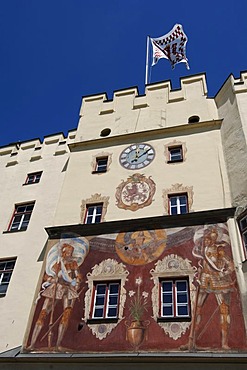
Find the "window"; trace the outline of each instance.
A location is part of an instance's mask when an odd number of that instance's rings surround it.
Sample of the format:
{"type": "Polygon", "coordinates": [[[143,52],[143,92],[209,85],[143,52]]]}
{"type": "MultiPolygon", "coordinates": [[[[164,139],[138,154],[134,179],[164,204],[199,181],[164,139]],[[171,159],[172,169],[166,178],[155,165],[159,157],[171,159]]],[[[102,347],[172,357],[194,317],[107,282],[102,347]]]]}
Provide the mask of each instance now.
{"type": "Polygon", "coordinates": [[[40,180],[42,173],[43,172],[38,172],[34,173],[28,174],[25,182],[25,185],[30,184],[38,183],[40,180]]]}
{"type": "Polygon", "coordinates": [[[120,283],[118,282],[108,282],[104,283],[100,282],[95,284],[92,317],[94,319],[102,319],[106,318],[108,319],[113,318],[117,318],[118,316],[119,293],[120,283]]]}
{"type": "Polygon", "coordinates": [[[8,231],[22,231],[27,229],[30,220],[34,205],[34,202],[31,203],[18,205],[15,206],[15,210],[13,215],[9,226],[8,231]]]}
{"type": "Polygon", "coordinates": [[[82,200],[81,209],[81,223],[85,223],[84,224],[104,222],[107,209],[109,202],[109,197],[103,196],[101,194],[98,193],[94,194],[89,198],[85,199],[82,200]]]}
{"type": "Polygon", "coordinates": [[[239,222],[240,231],[242,238],[245,249],[246,249],[245,252],[247,252],[247,215],[246,215],[240,219],[239,222]]]}
{"type": "Polygon", "coordinates": [[[175,147],[170,147],[168,148],[169,154],[169,162],[175,162],[182,161],[183,159],[183,155],[182,146],[179,146],[175,147]]]}
{"type": "Polygon", "coordinates": [[[95,171],[92,172],[96,173],[102,173],[107,171],[108,157],[102,157],[100,158],[96,158],[96,164],[95,171]]]}
{"type": "Polygon", "coordinates": [[[189,292],[188,287],[188,283],[187,279],[169,279],[160,281],[161,297],[160,317],[163,318],[189,318],[190,316],[189,292]]]}
{"type": "Polygon", "coordinates": [[[165,147],[165,151],[164,151],[166,163],[170,164],[174,164],[184,162],[186,159],[187,148],[186,143],[181,141],[174,140],[165,144],[164,149],[165,147]]]}
{"type": "Polygon", "coordinates": [[[103,204],[90,204],[92,205],[87,205],[87,209],[86,213],[85,224],[87,224],[100,223],[101,221],[102,214],[103,204]]]}
{"type": "Polygon", "coordinates": [[[110,166],[112,162],[112,153],[101,151],[92,156],[91,167],[92,165],[92,174],[100,174],[108,172],[110,168],[110,166]]]}
{"type": "Polygon", "coordinates": [[[1,297],[5,296],[9,285],[13,270],[15,265],[16,259],[10,259],[8,260],[0,260],[0,297],[1,297]]]}
{"type": "Polygon", "coordinates": [[[169,214],[171,215],[184,214],[188,212],[188,205],[187,194],[181,194],[177,195],[169,195],[169,214]]]}

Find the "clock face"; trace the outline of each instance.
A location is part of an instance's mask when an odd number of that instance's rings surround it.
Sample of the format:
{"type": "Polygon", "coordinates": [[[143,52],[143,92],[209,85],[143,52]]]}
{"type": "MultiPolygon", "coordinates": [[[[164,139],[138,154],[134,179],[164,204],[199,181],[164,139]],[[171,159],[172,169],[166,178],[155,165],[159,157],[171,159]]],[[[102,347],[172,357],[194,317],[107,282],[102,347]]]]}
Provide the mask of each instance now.
{"type": "Polygon", "coordinates": [[[126,148],[120,155],[120,164],[124,167],[131,170],[141,169],[141,168],[145,167],[151,163],[155,156],[155,152],[153,147],[151,145],[143,143],[139,143],[141,144],[133,144],[126,148]]]}

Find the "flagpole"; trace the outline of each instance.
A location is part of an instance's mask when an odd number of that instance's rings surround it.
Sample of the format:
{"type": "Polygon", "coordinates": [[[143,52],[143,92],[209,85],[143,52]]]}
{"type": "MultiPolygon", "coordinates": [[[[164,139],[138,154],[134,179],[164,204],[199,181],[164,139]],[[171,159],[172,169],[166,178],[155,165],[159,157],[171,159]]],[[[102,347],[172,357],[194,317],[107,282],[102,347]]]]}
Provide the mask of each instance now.
{"type": "Polygon", "coordinates": [[[148,83],[148,70],[149,54],[149,48],[150,38],[151,37],[147,36],[147,41],[146,56],[146,69],[145,82],[146,86],[148,83]]]}

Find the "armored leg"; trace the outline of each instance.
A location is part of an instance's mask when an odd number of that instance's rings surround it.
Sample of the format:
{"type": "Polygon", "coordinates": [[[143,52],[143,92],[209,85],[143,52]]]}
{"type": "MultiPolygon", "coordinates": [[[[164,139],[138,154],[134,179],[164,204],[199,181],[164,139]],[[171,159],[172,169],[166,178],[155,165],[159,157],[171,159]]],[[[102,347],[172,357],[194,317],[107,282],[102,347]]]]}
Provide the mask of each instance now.
{"type": "Polygon", "coordinates": [[[61,342],[64,336],[66,330],[68,326],[68,325],[72,310],[72,307],[66,307],[63,314],[61,321],[59,325],[58,330],[58,332],[57,345],[58,351],[61,344],[61,342]]]}
{"type": "Polygon", "coordinates": [[[229,306],[225,303],[224,302],[220,304],[220,321],[222,337],[222,348],[225,349],[229,349],[228,342],[228,335],[230,320],[229,310],[229,306]]]}
{"type": "Polygon", "coordinates": [[[30,349],[32,349],[34,345],[35,344],[40,332],[42,328],[46,317],[48,313],[46,309],[43,308],[40,313],[38,319],[36,323],[33,331],[30,345],[30,349]]]}

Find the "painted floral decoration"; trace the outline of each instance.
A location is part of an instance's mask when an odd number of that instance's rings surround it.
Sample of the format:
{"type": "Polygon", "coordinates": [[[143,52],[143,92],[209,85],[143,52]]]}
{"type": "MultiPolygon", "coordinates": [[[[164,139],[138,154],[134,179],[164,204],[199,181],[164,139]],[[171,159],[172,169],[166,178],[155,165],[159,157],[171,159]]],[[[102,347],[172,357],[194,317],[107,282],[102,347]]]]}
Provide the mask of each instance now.
{"type": "Polygon", "coordinates": [[[144,291],[141,294],[140,287],[141,283],[142,285],[142,281],[141,277],[138,277],[135,282],[137,286],[137,293],[133,291],[134,290],[129,291],[129,297],[133,297],[130,304],[130,315],[132,319],[133,320],[137,321],[141,321],[145,311],[147,311],[147,303],[148,293],[144,291]]]}

